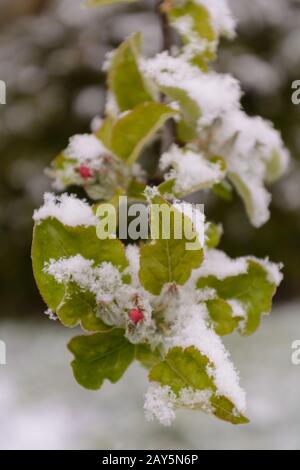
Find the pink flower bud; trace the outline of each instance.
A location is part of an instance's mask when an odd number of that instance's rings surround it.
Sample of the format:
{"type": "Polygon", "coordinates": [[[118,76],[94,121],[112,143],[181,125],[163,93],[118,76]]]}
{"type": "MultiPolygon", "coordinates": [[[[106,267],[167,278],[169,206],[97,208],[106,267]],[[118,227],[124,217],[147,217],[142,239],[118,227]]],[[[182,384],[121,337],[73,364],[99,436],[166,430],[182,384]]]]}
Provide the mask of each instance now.
{"type": "Polygon", "coordinates": [[[87,179],[91,177],[92,176],[92,172],[91,172],[90,168],[84,165],[81,165],[79,169],[80,176],[84,179],[87,179]]]}
{"type": "Polygon", "coordinates": [[[144,315],[142,311],[138,308],[134,308],[129,311],[128,315],[131,321],[135,324],[137,324],[144,319],[144,315]]]}

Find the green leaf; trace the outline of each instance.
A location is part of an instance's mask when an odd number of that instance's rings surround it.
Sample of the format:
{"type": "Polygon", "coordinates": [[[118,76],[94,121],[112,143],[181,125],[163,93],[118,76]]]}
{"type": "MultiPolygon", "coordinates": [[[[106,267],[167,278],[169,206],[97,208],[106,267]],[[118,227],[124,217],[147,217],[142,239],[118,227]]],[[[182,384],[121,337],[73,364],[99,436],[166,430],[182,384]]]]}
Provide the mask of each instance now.
{"type": "Polygon", "coordinates": [[[211,249],[215,248],[219,245],[222,235],[223,231],[222,226],[216,224],[211,222],[209,222],[207,226],[205,228],[205,244],[207,248],[211,249]]]}
{"type": "Polygon", "coordinates": [[[80,385],[91,390],[98,390],[102,385],[104,380],[106,379],[115,384],[123,375],[133,360],[134,356],[135,348],[124,336],[124,331],[120,329],[114,329],[105,333],[99,333],[89,336],[78,336],[72,339],[68,345],[69,350],[74,354],[75,358],[72,363],[72,367],[75,378],[80,385]]]}
{"type": "Polygon", "coordinates": [[[162,198],[156,198],[153,202],[160,211],[156,221],[154,215],[154,206],[151,206],[151,226],[152,230],[156,231],[156,240],[141,247],[140,254],[140,265],[139,278],[144,288],[148,291],[155,295],[159,295],[164,285],[173,282],[182,285],[188,280],[191,274],[192,270],[197,268],[201,265],[203,257],[203,251],[199,242],[196,242],[195,249],[187,249],[188,244],[198,239],[194,230],[190,219],[165,202],[162,198]],[[183,221],[186,228],[189,233],[182,233],[181,239],[176,239],[174,235],[175,217],[183,226],[183,221]],[[166,223],[167,217],[170,221],[170,229],[169,231],[166,223]]]}
{"type": "Polygon", "coordinates": [[[241,317],[235,317],[233,314],[232,308],[225,300],[217,298],[219,299],[213,299],[206,302],[210,317],[213,323],[214,329],[217,334],[221,336],[231,334],[234,330],[238,328],[241,317]]]}
{"type": "Polygon", "coordinates": [[[274,150],[271,154],[270,158],[269,159],[266,163],[266,183],[271,184],[278,180],[281,176],[285,173],[287,164],[287,156],[285,159],[280,151],[281,150],[274,150]]]}
{"type": "Polygon", "coordinates": [[[198,121],[201,116],[201,111],[197,103],[190,97],[188,92],[184,88],[176,87],[159,86],[159,83],[158,85],[161,91],[165,94],[171,99],[179,103],[181,112],[182,118],[177,125],[178,138],[184,142],[188,142],[197,138],[197,127],[198,121]]]}
{"type": "Polygon", "coordinates": [[[229,172],[228,177],[243,201],[249,219],[254,227],[259,227],[269,220],[269,212],[270,196],[263,183],[263,180],[250,178],[248,177],[247,173],[237,173],[229,172]]]}
{"type": "Polygon", "coordinates": [[[97,306],[95,296],[94,294],[88,291],[83,291],[74,283],[69,283],[66,287],[64,296],[57,308],[56,313],[62,323],[63,324],[68,327],[74,327],[80,324],[87,331],[105,331],[112,328],[104,324],[97,316],[97,306]]]}
{"type": "MultiPolygon", "coordinates": [[[[168,12],[171,23],[183,17],[189,17],[192,26],[191,31],[197,35],[199,39],[205,39],[211,42],[216,39],[216,35],[212,26],[211,21],[210,15],[206,8],[190,0],[188,0],[182,4],[172,5],[168,12]]],[[[185,42],[189,42],[189,37],[188,35],[184,37],[185,42]]]]}
{"type": "Polygon", "coordinates": [[[249,335],[255,332],[259,326],[262,315],[267,313],[271,310],[272,300],[276,290],[276,286],[268,278],[268,274],[265,268],[257,262],[249,260],[247,273],[228,277],[223,280],[219,280],[214,276],[209,276],[205,278],[200,278],[197,283],[197,288],[203,288],[207,287],[215,289],[220,299],[227,300],[236,300],[241,303],[247,313],[247,317],[241,333],[245,335],[249,335]]]}
{"type": "Polygon", "coordinates": [[[176,195],[174,191],[175,183],[176,185],[176,180],[173,178],[166,180],[158,186],[158,190],[161,195],[167,197],[170,195],[176,195]]]}
{"type": "Polygon", "coordinates": [[[210,400],[212,405],[214,409],[213,414],[218,418],[224,421],[226,421],[236,425],[241,424],[249,424],[249,419],[239,413],[237,413],[235,408],[232,402],[223,396],[214,395],[210,400]]]}
{"type": "Polygon", "coordinates": [[[112,132],[114,124],[115,124],[116,118],[112,116],[107,116],[102,123],[101,127],[97,131],[96,135],[101,142],[109,149],[111,148],[112,132]]]}
{"type": "Polygon", "coordinates": [[[146,198],[144,194],[144,189],[145,191],[146,186],[145,184],[133,179],[134,180],[131,180],[127,189],[127,196],[131,199],[141,201],[146,201],[146,198]]]}
{"type": "Polygon", "coordinates": [[[219,183],[215,184],[212,189],[215,194],[220,198],[226,201],[227,202],[231,202],[233,199],[233,191],[232,187],[228,181],[224,180],[219,183]]]}
{"type": "Polygon", "coordinates": [[[153,351],[148,345],[144,344],[138,344],[140,345],[136,345],[135,356],[136,359],[140,362],[142,366],[148,369],[152,368],[155,365],[159,363],[161,359],[161,355],[158,349],[157,349],[153,351]]]}
{"type": "Polygon", "coordinates": [[[132,165],[135,161],[146,144],[152,139],[155,134],[164,124],[169,118],[176,116],[177,112],[173,109],[163,104],[150,102],[148,103],[144,103],[139,105],[131,111],[127,113],[116,122],[112,130],[111,143],[111,148],[121,159],[125,160],[128,165],[132,165]]]}
{"type": "Polygon", "coordinates": [[[173,392],[177,395],[184,388],[192,387],[195,390],[203,390],[214,387],[213,380],[207,375],[206,368],[209,363],[208,359],[204,356],[194,347],[190,347],[184,350],[178,346],[174,348],[170,349],[164,361],[161,362],[152,368],[149,374],[149,380],[157,382],[164,386],[170,386],[173,392]]]}
{"type": "Polygon", "coordinates": [[[63,257],[70,257],[79,254],[88,259],[93,260],[96,264],[100,264],[105,261],[110,262],[115,266],[123,270],[128,264],[125,253],[124,247],[120,240],[99,240],[96,235],[96,228],[92,226],[87,227],[83,226],[79,226],[73,227],[64,225],[56,219],[48,217],[35,225],[33,234],[32,253],[33,270],[36,282],[40,292],[45,302],[49,308],[55,311],[61,303],[66,293],[66,287],[62,284],[57,283],[54,277],[44,272],[45,263],[51,259],[57,260],[63,257]]]}
{"type": "MultiPolygon", "coordinates": [[[[213,367],[209,360],[194,347],[183,349],[180,347],[175,347],[169,350],[165,360],[161,362],[152,368],[149,374],[149,380],[157,382],[163,386],[169,386],[174,393],[179,397],[181,391],[186,388],[195,391],[201,391],[208,390],[211,392],[210,403],[214,415],[220,419],[236,424],[244,424],[249,420],[239,413],[232,402],[227,398],[218,394],[212,378],[207,372],[207,367],[213,367]]],[[[193,409],[202,409],[206,412],[206,405],[200,402],[199,405],[195,404],[191,405],[193,409]]]]}
{"type": "Polygon", "coordinates": [[[153,100],[152,94],[150,92],[146,82],[138,66],[138,57],[140,53],[141,45],[141,33],[135,33],[120,45],[114,54],[111,62],[108,77],[108,82],[110,89],[115,97],[119,108],[121,112],[132,109],[139,104],[153,100]]]}

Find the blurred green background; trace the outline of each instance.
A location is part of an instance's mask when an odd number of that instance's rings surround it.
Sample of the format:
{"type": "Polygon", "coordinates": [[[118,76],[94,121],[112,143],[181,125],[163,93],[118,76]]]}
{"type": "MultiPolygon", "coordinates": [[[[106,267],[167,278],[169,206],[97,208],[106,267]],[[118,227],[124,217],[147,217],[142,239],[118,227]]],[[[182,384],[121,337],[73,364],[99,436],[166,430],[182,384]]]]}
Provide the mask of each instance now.
{"type": "MultiPolygon", "coordinates": [[[[0,79],[7,83],[7,105],[0,105],[0,151],[1,155],[0,188],[0,291],[2,306],[0,313],[0,338],[7,334],[12,344],[16,367],[15,374],[21,366],[17,358],[22,352],[20,344],[34,357],[39,348],[32,350],[32,334],[42,347],[42,337],[47,343],[51,352],[51,337],[65,338],[57,326],[49,325],[42,314],[44,307],[33,280],[30,255],[33,210],[41,204],[43,192],[51,187],[42,170],[60,150],[65,147],[71,134],[89,131],[91,118],[102,112],[105,98],[105,77],[101,69],[105,54],[133,31],[141,30],[144,37],[144,53],[149,56],[161,49],[161,34],[153,0],[144,0],[128,6],[99,8],[92,10],[84,9],[79,0],[1,0],[0,5],[0,79]]],[[[285,279],[275,300],[284,304],[278,307],[277,324],[271,327],[272,319],[268,321],[270,343],[273,329],[277,327],[279,332],[288,317],[291,327],[280,347],[289,359],[290,334],[300,328],[298,302],[300,286],[300,107],[291,103],[291,83],[300,77],[300,1],[293,0],[229,0],[239,21],[238,37],[232,42],[223,41],[216,66],[218,70],[232,73],[241,80],[244,92],[243,105],[250,115],[258,114],[272,121],[281,132],[293,158],[289,172],[273,189],[272,218],[265,226],[258,230],[252,228],[247,221],[244,210],[237,197],[232,203],[225,203],[208,194],[204,195],[207,218],[222,222],[224,227],[222,246],[230,255],[255,254],[283,262],[285,279]]],[[[167,433],[162,445],[185,446],[189,443],[197,448],[195,441],[178,438],[179,427],[167,433]]],[[[18,383],[12,377],[2,384],[0,371],[0,386],[7,386],[13,396],[17,397],[16,390],[18,383]]],[[[18,384],[34,396],[31,386],[40,378],[45,386],[43,374],[34,376],[28,390],[22,381],[18,384]]],[[[26,440],[21,432],[18,442],[25,447],[36,441],[26,440]]],[[[264,335],[249,348],[263,347],[264,335]]],[[[144,446],[141,441],[127,441],[123,446],[137,445],[144,446]]],[[[27,418],[34,421],[34,414],[27,407],[27,418]]],[[[63,413],[71,412],[65,403],[60,405],[63,413]]],[[[0,447],[12,446],[7,439],[0,442],[0,447]]],[[[47,357],[47,363],[54,371],[53,358],[47,357]]],[[[82,402],[90,397],[86,392],[81,392],[82,402]]],[[[57,363],[66,362],[65,357],[57,356],[57,363]]],[[[209,443],[203,434],[203,446],[210,447],[209,443]]],[[[278,362],[276,380],[280,378],[280,366],[278,362]]],[[[72,391],[75,386],[71,380],[67,390],[72,391]]],[[[111,445],[109,438],[105,444],[101,436],[102,445],[111,445]]],[[[251,430],[245,442],[251,442],[251,430]]],[[[89,443],[95,446],[94,434],[89,443]]],[[[278,445],[274,437],[270,446],[278,445]]],[[[272,367],[271,355],[267,367],[272,367]]],[[[42,426],[42,421],[37,421],[36,427],[42,426]]],[[[60,447],[54,439],[52,446],[60,447]]],[[[12,402],[12,407],[18,407],[17,402],[12,402]]],[[[33,366],[39,371],[40,363],[33,366]]],[[[140,409],[131,412],[142,414],[140,409]]],[[[247,358],[244,349],[241,356],[247,358]]],[[[39,406],[44,407],[39,397],[39,406]]],[[[300,433],[300,426],[294,431],[300,433]]]]}

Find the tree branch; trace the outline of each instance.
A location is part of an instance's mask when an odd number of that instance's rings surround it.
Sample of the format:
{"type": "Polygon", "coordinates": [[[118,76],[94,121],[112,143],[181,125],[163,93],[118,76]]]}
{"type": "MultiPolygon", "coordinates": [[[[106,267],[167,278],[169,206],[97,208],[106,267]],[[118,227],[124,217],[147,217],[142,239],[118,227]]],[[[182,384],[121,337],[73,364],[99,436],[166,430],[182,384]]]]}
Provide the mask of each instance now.
{"type": "MultiPolygon", "coordinates": [[[[167,7],[167,0],[160,0],[157,6],[157,11],[159,18],[161,26],[162,38],[162,51],[171,51],[173,43],[173,36],[171,28],[168,21],[167,15],[165,11],[167,7]]],[[[163,153],[170,145],[176,141],[176,128],[174,120],[170,120],[165,124],[164,132],[162,138],[161,152],[163,153]]],[[[165,97],[161,96],[162,103],[165,97]]]]}

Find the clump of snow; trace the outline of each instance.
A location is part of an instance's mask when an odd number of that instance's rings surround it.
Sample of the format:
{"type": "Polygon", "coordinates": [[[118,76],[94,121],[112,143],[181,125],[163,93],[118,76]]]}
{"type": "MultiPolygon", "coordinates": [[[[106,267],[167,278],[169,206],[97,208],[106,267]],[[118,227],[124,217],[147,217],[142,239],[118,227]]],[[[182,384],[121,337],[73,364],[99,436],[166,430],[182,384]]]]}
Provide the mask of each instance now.
{"type": "Polygon", "coordinates": [[[103,154],[108,156],[110,153],[102,143],[95,135],[91,134],[78,134],[71,137],[67,148],[63,154],[68,158],[73,159],[81,163],[86,163],[87,161],[92,165],[96,164],[97,167],[99,167],[99,160],[103,154]]]}
{"type": "Polygon", "coordinates": [[[176,395],[171,391],[170,387],[166,386],[163,387],[155,383],[150,385],[146,394],[144,407],[145,415],[147,421],[152,421],[155,417],[162,424],[166,426],[170,426],[175,418],[174,403],[176,400],[176,395]]]}
{"type": "Polygon", "coordinates": [[[231,300],[227,300],[227,302],[230,306],[232,309],[233,318],[234,317],[239,317],[237,318],[247,319],[247,312],[244,305],[242,303],[235,299],[229,299],[231,300]]]}
{"type": "MultiPolygon", "coordinates": [[[[170,18],[171,24],[184,39],[184,44],[181,51],[181,56],[188,60],[189,60],[198,55],[204,55],[208,52],[213,57],[217,49],[220,36],[225,36],[232,39],[235,35],[236,22],[225,0],[195,0],[195,4],[203,8],[208,12],[210,19],[210,24],[214,34],[214,37],[206,38],[201,36],[197,28],[197,21],[188,11],[182,16],[170,18]]],[[[180,6],[184,7],[188,2],[184,0],[179,2],[180,6]]]]}
{"type": "Polygon", "coordinates": [[[270,262],[268,258],[264,259],[257,259],[259,258],[249,256],[248,259],[254,261],[258,263],[265,269],[267,273],[267,277],[268,281],[276,286],[279,286],[282,281],[283,277],[283,275],[281,271],[283,267],[282,263],[277,264],[279,263],[270,262]]]}
{"type": "Polygon", "coordinates": [[[213,409],[211,405],[210,400],[212,395],[212,391],[208,389],[204,390],[195,390],[190,387],[184,388],[180,391],[179,398],[178,403],[179,401],[180,406],[191,409],[195,407],[198,409],[201,408],[201,410],[207,413],[212,413],[213,409]]]}
{"type": "Polygon", "coordinates": [[[91,208],[88,203],[77,198],[73,195],[64,194],[57,196],[51,193],[44,193],[44,205],[42,206],[34,212],[33,219],[37,222],[49,218],[55,218],[65,225],[70,226],[96,226],[98,221],[91,208]]]}
{"type": "Polygon", "coordinates": [[[195,3],[204,7],[209,13],[211,17],[212,23],[214,29],[219,35],[223,34],[229,37],[234,37],[236,25],[236,21],[234,17],[228,4],[227,0],[195,0],[195,3]]]}
{"type": "Polygon", "coordinates": [[[163,171],[171,167],[173,168],[165,175],[165,179],[175,179],[175,187],[174,187],[176,194],[185,195],[197,190],[209,187],[221,181],[225,175],[225,171],[222,167],[220,162],[212,162],[205,158],[203,154],[189,149],[180,149],[177,145],[173,144],[169,150],[163,154],[160,160],[160,167],[163,171]]]}
{"type": "Polygon", "coordinates": [[[143,289],[136,288],[129,284],[123,284],[122,275],[118,269],[109,262],[104,262],[99,265],[95,265],[94,261],[85,258],[78,254],[72,257],[55,260],[50,260],[44,267],[44,271],[55,278],[58,283],[68,284],[70,282],[74,282],[84,291],[88,291],[94,293],[98,308],[98,315],[106,324],[119,327],[125,328],[125,335],[134,344],[148,341],[155,346],[160,339],[159,335],[155,336],[155,325],[152,319],[152,308],[150,304],[149,297],[143,289]],[[129,311],[137,307],[142,311],[144,320],[133,326],[128,315],[129,311]]]}
{"type": "Polygon", "coordinates": [[[190,387],[183,388],[180,392],[178,396],[176,396],[169,386],[162,386],[154,381],[150,385],[145,396],[144,408],[146,420],[151,421],[155,418],[162,424],[166,426],[170,426],[175,418],[176,417],[175,410],[178,408],[185,408],[192,409],[195,407],[207,413],[212,413],[213,409],[210,403],[210,399],[213,393],[209,390],[195,390],[190,387]]]}
{"type": "Polygon", "coordinates": [[[202,277],[207,277],[211,275],[220,280],[223,280],[228,277],[236,276],[247,273],[248,269],[248,262],[253,261],[261,265],[265,270],[267,274],[267,278],[269,282],[277,286],[281,283],[283,276],[281,272],[282,264],[272,262],[267,259],[261,259],[251,256],[240,257],[236,259],[233,259],[227,256],[223,251],[216,249],[211,249],[206,251],[204,260],[200,268],[193,271],[189,284],[202,277]]]}
{"type": "Polygon", "coordinates": [[[148,203],[151,204],[153,198],[157,196],[160,196],[160,193],[157,187],[155,186],[146,186],[146,188],[144,190],[144,194],[146,198],[148,203]]]}
{"type": "Polygon", "coordinates": [[[229,177],[244,200],[250,219],[254,226],[260,226],[269,219],[269,207],[271,196],[264,186],[265,182],[269,183],[273,182],[283,175],[287,169],[289,161],[289,153],[285,148],[279,132],[275,130],[271,123],[258,117],[249,117],[243,111],[236,109],[224,114],[221,119],[216,122],[210,131],[208,142],[208,148],[211,153],[222,156],[226,161],[229,177]]]}
{"type": "Polygon", "coordinates": [[[138,277],[140,266],[140,254],[139,247],[140,246],[131,244],[126,247],[126,256],[129,263],[129,269],[132,280],[133,286],[134,284],[137,288],[140,284],[139,277],[138,277]]]}
{"type": "Polygon", "coordinates": [[[248,268],[247,258],[245,257],[234,259],[229,258],[223,251],[215,249],[209,250],[205,253],[205,257],[201,267],[194,271],[193,276],[198,279],[201,277],[207,277],[211,275],[215,276],[218,280],[223,280],[228,277],[233,276],[237,276],[246,273],[248,268]]]}
{"type": "Polygon", "coordinates": [[[49,308],[44,312],[46,316],[48,316],[49,319],[53,321],[57,321],[58,319],[57,315],[49,308]]]}
{"type": "Polygon", "coordinates": [[[174,323],[171,334],[166,341],[167,349],[178,346],[184,349],[193,346],[209,359],[211,364],[207,368],[207,372],[212,378],[217,389],[217,393],[226,397],[232,402],[240,413],[244,413],[246,408],[245,395],[239,384],[239,377],[220,338],[212,328],[208,327],[205,320],[207,316],[207,307],[203,304],[196,305],[187,299],[183,299],[188,303],[179,305],[176,313],[177,319],[174,323]]]}
{"type": "Polygon", "coordinates": [[[217,293],[215,289],[204,287],[206,288],[198,289],[197,289],[194,295],[195,295],[195,299],[197,303],[201,302],[205,302],[209,300],[211,300],[217,297],[217,293]]]}
{"type": "MultiPolygon", "coordinates": [[[[271,181],[278,178],[286,171],[289,159],[289,153],[285,148],[280,134],[274,128],[272,123],[259,117],[250,117],[240,110],[232,110],[228,115],[224,115],[222,121],[218,123],[212,136],[211,145],[214,150],[224,153],[224,149],[228,151],[228,162],[230,171],[236,171],[239,164],[245,168],[245,160],[247,160],[247,170],[250,171],[249,166],[249,159],[253,154],[257,154],[264,163],[268,163],[272,159],[274,152],[278,152],[280,156],[278,163],[278,170],[276,174],[271,176],[271,181]]],[[[252,163],[252,171],[263,176],[266,168],[260,164],[258,168],[252,163]]]]}
{"type": "Polygon", "coordinates": [[[146,76],[163,89],[173,88],[177,88],[185,92],[189,98],[197,103],[199,110],[199,118],[198,122],[199,130],[205,126],[212,124],[214,120],[220,117],[225,113],[240,107],[240,100],[241,94],[239,82],[231,76],[214,72],[202,73],[198,67],[190,65],[187,61],[180,57],[173,57],[167,52],[162,52],[151,59],[145,60],[141,60],[141,68],[146,76]]]}

